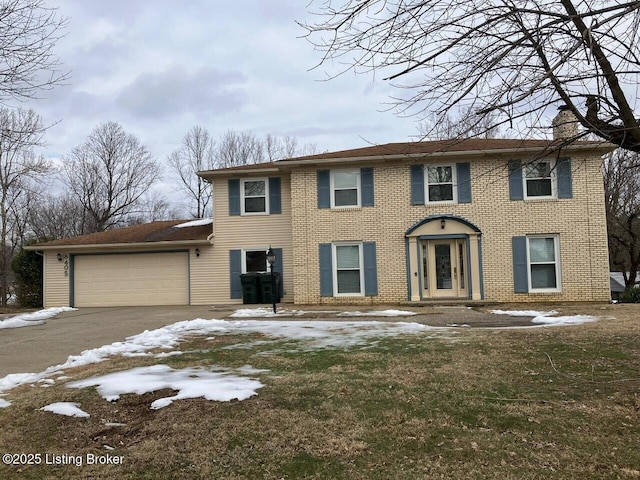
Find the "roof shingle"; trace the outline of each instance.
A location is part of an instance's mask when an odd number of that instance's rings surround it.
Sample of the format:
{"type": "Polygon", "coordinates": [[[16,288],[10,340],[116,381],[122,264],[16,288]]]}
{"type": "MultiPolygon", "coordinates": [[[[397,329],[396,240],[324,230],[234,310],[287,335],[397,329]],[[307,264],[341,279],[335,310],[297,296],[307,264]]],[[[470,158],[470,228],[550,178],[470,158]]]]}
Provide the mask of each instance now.
{"type": "Polygon", "coordinates": [[[36,244],[32,247],[75,246],[106,245],[108,244],[145,243],[176,241],[194,241],[205,240],[212,232],[212,224],[180,228],[174,227],[189,220],[170,220],[168,221],[158,221],[117,229],[36,244]]]}

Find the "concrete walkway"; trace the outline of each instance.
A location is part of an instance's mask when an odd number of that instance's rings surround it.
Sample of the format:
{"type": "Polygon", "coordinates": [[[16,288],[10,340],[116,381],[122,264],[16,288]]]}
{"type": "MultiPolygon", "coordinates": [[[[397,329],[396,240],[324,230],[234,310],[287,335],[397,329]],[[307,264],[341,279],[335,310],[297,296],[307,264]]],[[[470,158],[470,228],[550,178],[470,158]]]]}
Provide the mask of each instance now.
{"type": "MultiPolygon", "coordinates": [[[[70,355],[76,355],[85,350],[107,345],[148,330],[156,329],[176,322],[198,318],[211,319],[227,319],[240,305],[227,306],[126,307],[86,308],[60,314],[40,325],[10,329],[0,329],[0,378],[12,373],[40,372],[51,366],[64,363],[70,355]]],[[[291,317],[300,320],[367,320],[375,316],[345,317],[336,314],[349,310],[368,312],[390,308],[416,311],[416,316],[384,317],[375,318],[384,321],[406,321],[422,323],[433,326],[497,327],[530,324],[529,319],[522,317],[509,317],[461,307],[419,307],[377,306],[310,306],[279,305],[278,309],[295,310],[304,310],[306,315],[291,317]]]]}

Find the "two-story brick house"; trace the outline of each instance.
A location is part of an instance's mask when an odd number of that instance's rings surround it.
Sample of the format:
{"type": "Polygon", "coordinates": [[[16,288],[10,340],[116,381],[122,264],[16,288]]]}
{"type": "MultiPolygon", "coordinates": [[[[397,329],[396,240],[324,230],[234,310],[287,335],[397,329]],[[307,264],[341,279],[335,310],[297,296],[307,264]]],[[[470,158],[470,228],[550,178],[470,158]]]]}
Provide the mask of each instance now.
{"type": "MultiPolygon", "coordinates": [[[[91,259],[94,272],[117,259],[134,268],[143,253],[158,255],[158,261],[167,262],[170,256],[181,273],[181,304],[242,303],[241,273],[267,270],[266,250],[272,246],[277,256],[275,270],[282,274],[283,301],[303,304],[334,303],[385,303],[447,299],[506,301],[606,301],[610,299],[606,225],[601,167],[602,157],[613,146],[596,142],[580,142],[560,147],[562,140],[469,139],[465,140],[389,144],[198,173],[213,185],[213,225],[186,226],[178,244],[170,238],[179,222],[163,225],[161,233],[131,236],[127,242],[119,238],[131,229],[82,237],[43,244],[37,247],[45,253],[45,296],[47,305],[146,304],[167,296],[163,293],[150,295],[155,286],[139,282],[137,299],[116,294],[103,302],[101,293],[89,301],[78,282],[77,266],[91,259]],[[62,256],[67,267],[66,279],[59,260],[62,256]]],[[[96,280],[95,290],[110,291],[105,280],[96,280]]],[[[119,289],[126,292],[136,287],[131,284],[119,289]]]]}

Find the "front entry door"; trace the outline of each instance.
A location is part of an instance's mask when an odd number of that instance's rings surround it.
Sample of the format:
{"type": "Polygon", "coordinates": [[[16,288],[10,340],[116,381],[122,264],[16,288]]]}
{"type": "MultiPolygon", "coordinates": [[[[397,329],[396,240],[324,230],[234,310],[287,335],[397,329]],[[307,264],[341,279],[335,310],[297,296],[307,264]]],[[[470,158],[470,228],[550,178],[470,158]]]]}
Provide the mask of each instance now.
{"type": "Polygon", "coordinates": [[[466,256],[465,240],[459,239],[436,240],[422,241],[423,292],[422,298],[453,297],[467,297],[465,272],[466,256]]]}

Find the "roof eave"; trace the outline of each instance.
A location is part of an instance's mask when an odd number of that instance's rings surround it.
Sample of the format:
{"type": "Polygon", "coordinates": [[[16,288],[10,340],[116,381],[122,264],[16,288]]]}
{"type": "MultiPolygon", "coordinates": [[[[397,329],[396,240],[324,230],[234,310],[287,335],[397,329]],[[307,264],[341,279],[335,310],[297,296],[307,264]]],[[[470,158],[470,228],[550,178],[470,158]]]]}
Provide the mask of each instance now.
{"type": "Polygon", "coordinates": [[[199,176],[203,178],[234,176],[253,176],[261,174],[269,174],[289,171],[296,167],[342,164],[347,163],[383,163],[388,161],[409,160],[428,157],[433,158],[494,156],[516,155],[538,153],[543,153],[547,155],[575,152],[590,151],[604,154],[613,151],[617,146],[610,143],[604,142],[597,144],[581,144],[555,145],[551,143],[546,146],[535,146],[516,148],[503,148],[429,152],[351,157],[336,157],[314,158],[299,160],[286,160],[278,161],[276,166],[271,166],[263,168],[244,168],[217,170],[213,170],[198,172],[199,176]]]}
{"type": "Polygon", "coordinates": [[[114,243],[86,244],[68,244],[46,245],[32,245],[23,247],[25,250],[36,251],[40,251],[63,250],[68,251],[98,249],[102,250],[115,249],[151,249],[160,247],[163,248],[180,247],[196,245],[211,245],[207,239],[196,239],[194,240],[166,241],[146,242],[114,243]]]}

